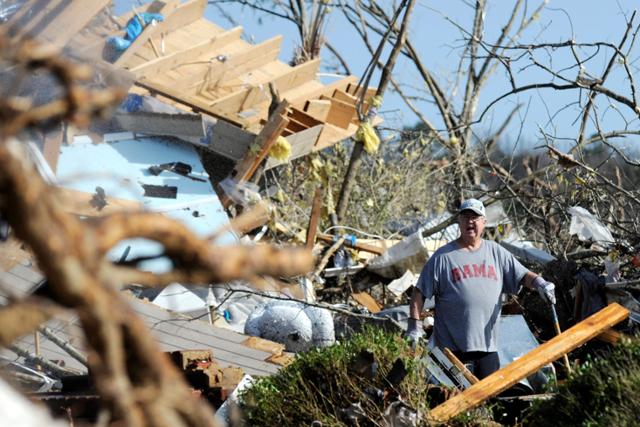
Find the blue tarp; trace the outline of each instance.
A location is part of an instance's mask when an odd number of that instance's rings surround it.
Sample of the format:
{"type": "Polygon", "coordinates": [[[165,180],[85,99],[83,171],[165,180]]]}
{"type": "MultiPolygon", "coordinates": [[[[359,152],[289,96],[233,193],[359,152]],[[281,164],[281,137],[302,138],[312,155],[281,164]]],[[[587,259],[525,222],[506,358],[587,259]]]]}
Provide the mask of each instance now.
{"type": "Polygon", "coordinates": [[[161,14],[144,12],[142,13],[136,13],[127,23],[125,28],[126,32],[125,36],[123,37],[112,36],[107,39],[108,44],[114,48],[118,52],[124,52],[131,44],[142,32],[146,27],[148,25],[154,21],[161,22],[164,18],[161,14]]]}

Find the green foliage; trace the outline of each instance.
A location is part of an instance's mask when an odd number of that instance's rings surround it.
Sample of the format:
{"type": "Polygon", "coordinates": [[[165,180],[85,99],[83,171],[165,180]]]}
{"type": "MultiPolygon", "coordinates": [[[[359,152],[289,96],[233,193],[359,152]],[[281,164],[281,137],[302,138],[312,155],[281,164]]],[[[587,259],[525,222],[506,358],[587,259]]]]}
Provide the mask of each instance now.
{"type": "Polygon", "coordinates": [[[316,420],[322,422],[323,426],[345,425],[341,422],[339,408],[346,408],[352,403],[360,403],[369,421],[359,425],[378,425],[385,405],[363,391],[372,387],[383,389],[382,381],[391,368],[395,360],[400,357],[408,370],[407,376],[396,391],[415,408],[420,408],[422,414],[426,405],[424,376],[416,366],[410,346],[398,335],[385,332],[379,329],[369,328],[345,342],[327,348],[317,349],[298,355],[295,361],[275,375],[257,380],[256,384],[241,396],[243,414],[248,425],[263,425],[294,426],[309,425],[316,420]],[[350,371],[351,363],[362,350],[367,350],[373,353],[379,366],[375,378],[369,380],[350,371]]]}
{"type": "Polygon", "coordinates": [[[524,424],[535,426],[540,425],[585,426],[638,426],[638,414],[640,414],[640,340],[634,339],[633,341],[620,344],[613,349],[610,354],[600,358],[587,360],[559,389],[557,395],[551,400],[538,402],[527,417],[524,424]]]}

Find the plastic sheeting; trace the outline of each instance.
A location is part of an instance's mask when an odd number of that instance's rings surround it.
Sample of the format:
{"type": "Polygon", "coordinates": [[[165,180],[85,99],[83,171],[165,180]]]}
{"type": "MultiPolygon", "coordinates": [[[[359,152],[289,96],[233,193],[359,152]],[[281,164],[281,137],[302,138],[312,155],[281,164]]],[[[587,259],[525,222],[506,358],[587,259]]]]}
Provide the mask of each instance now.
{"type": "Polygon", "coordinates": [[[568,213],[572,215],[571,220],[569,233],[572,235],[577,235],[580,241],[591,241],[600,245],[600,246],[607,247],[615,242],[615,240],[608,228],[601,223],[599,219],[586,209],[578,206],[575,206],[568,209],[568,213]]]}

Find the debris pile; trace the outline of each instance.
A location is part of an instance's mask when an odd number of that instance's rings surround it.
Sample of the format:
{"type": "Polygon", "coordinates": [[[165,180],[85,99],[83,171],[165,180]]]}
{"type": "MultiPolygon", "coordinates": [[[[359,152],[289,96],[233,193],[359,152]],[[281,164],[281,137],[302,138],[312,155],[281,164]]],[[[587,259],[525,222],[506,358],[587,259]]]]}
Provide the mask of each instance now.
{"type": "MultiPolygon", "coordinates": [[[[373,126],[379,125],[377,88],[361,87],[353,75],[322,84],[317,78],[320,62],[317,58],[291,67],[278,60],[282,36],[255,45],[242,40],[242,27],[224,30],[204,17],[206,0],[154,1],[115,18],[104,1],[68,0],[53,8],[37,8],[38,1],[25,2],[4,15],[0,37],[32,37],[44,46],[72,52],[74,58],[94,61],[97,77],[89,85],[118,83],[119,96],[87,100],[97,111],[79,109],[73,96],[64,114],[25,119],[20,130],[1,122],[0,160],[16,166],[10,179],[0,174],[0,316],[13,326],[0,334],[2,372],[31,397],[73,421],[107,423],[104,408],[114,409],[114,420],[132,424],[158,409],[142,397],[152,389],[172,397],[177,413],[225,424],[238,405],[251,425],[320,425],[326,424],[413,426],[447,422],[490,401],[499,403],[509,416],[486,416],[507,424],[516,422],[533,405],[533,420],[560,403],[566,390],[580,389],[579,375],[596,375],[591,359],[623,341],[623,357],[638,358],[637,349],[627,342],[640,323],[640,239],[612,234],[603,220],[582,206],[571,206],[566,212],[569,239],[587,247],[568,254],[526,241],[498,197],[487,199],[487,228],[507,251],[557,285],[558,314],[527,289],[503,303],[499,319],[499,371],[479,380],[452,351],[421,344],[414,349],[402,337],[409,320],[416,320],[428,339],[435,321],[434,300],[426,301],[418,319],[411,319],[409,301],[423,266],[436,250],[457,237],[456,212],[436,214],[409,234],[385,238],[337,224],[330,189],[316,188],[304,216],[308,226],[295,227],[269,203],[283,189],[264,176],[285,164],[302,169],[310,157],[346,139],[378,140],[373,126]],[[215,419],[205,406],[182,407],[194,395],[203,397],[222,414],[215,419]],[[57,223],[22,227],[21,215],[34,213],[57,223]],[[89,123],[89,118],[117,99],[117,108],[110,118],[89,123]],[[67,260],[63,269],[55,262],[56,256],[67,260]],[[36,198],[26,190],[39,187],[36,198]]],[[[18,50],[14,66],[77,70],[57,83],[72,94],[72,78],[82,75],[66,57],[48,63],[18,50]]],[[[46,105],[49,90],[39,75],[17,90],[12,106],[27,96],[46,105]]],[[[1,69],[0,78],[7,87],[17,71],[1,69]]],[[[622,359],[612,355],[608,369],[618,370],[622,359]]]]}

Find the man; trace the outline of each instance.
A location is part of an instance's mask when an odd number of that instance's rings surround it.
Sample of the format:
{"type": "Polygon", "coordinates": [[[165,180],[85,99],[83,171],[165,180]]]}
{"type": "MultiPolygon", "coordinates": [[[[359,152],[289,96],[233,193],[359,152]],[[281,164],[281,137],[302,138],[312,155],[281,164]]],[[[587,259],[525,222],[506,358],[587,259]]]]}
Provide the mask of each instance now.
{"type": "Polygon", "coordinates": [[[546,281],[540,276],[528,270],[508,251],[494,242],[482,239],[485,223],[485,208],[482,202],[476,199],[468,199],[461,204],[458,216],[460,237],[437,250],[425,265],[414,290],[410,306],[410,318],[408,323],[407,336],[414,346],[424,333],[419,318],[425,298],[435,298],[435,322],[430,344],[441,349],[448,348],[464,363],[471,365],[476,376],[481,379],[500,368],[496,342],[497,324],[501,309],[501,293],[516,294],[521,284],[536,290],[550,303],[555,304],[554,284],[546,281]]]}

